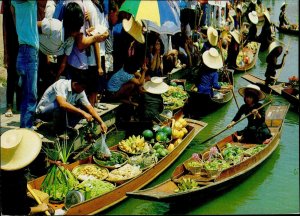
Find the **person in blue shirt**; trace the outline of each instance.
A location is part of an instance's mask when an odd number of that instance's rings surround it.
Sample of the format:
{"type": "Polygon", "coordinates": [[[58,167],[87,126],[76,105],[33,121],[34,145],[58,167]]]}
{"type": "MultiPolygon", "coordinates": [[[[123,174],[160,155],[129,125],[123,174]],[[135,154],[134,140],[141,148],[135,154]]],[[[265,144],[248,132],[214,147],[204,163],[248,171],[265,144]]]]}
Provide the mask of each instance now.
{"type": "Polygon", "coordinates": [[[219,77],[218,73],[218,69],[222,68],[223,66],[222,58],[218,51],[214,48],[210,48],[210,49],[204,52],[202,57],[203,59],[204,66],[201,71],[200,74],[200,81],[198,85],[198,92],[203,94],[207,94],[211,96],[212,97],[214,96],[213,89],[221,89],[221,87],[218,83],[218,79],[219,77]]]}
{"type": "Polygon", "coordinates": [[[140,87],[144,84],[145,78],[145,74],[148,69],[145,63],[143,66],[141,72],[142,73],[138,72],[139,66],[140,68],[138,61],[135,56],[132,56],[128,57],[124,64],[123,68],[122,68],[114,74],[112,76],[109,80],[107,84],[108,95],[108,99],[111,100],[116,101],[114,100],[120,101],[124,103],[135,105],[138,105],[131,101],[131,99],[135,92],[138,92],[140,87]]]}

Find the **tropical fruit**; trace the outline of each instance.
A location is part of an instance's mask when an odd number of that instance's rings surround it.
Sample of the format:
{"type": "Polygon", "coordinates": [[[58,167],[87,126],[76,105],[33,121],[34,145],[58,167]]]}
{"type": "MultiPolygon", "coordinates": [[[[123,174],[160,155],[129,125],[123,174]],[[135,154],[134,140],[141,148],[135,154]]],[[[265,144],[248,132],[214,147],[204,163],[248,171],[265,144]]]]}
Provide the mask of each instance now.
{"type": "Polygon", "coordinates": [[[172,128],[168,126],[166,126],[162,128],[162,132],[163,132],[168,136],[170,136],[172,133],[172,128]]]}
{"type": "Polygon", "coordinates": [[[161,131],[157,133],[156,134],[156,141],[163,142],[165,142],[167,139],[167,134],[161,131]]]}
{"type": "Polygon", "coordinates": [[[154,134],[153,133],[150,129],[145,129],[147,130],[144,130],[142,134],[145,139],[150,140],[152,137],[153,139],[154,134]]]}

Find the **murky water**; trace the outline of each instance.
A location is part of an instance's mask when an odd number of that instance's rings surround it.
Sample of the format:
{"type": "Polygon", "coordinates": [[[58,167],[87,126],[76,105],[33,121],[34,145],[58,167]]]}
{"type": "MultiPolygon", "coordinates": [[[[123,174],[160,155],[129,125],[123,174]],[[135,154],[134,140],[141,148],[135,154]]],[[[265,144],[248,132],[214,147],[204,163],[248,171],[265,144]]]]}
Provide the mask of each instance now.
{"type": "MultiPolygon", "coordinates": [[[[135,215],[150,214],[154,215],[171,214],[274,214],[299,213],[299,114],[290,109],[287,115],[283,129],[281,141],[279,146],[276,150],[260,167],[244,181],[240,182],[234,187],[203,203],[195,201],[192,205],[182,205],[172,206],[166,203],[148,201],[130,198],[102,213],[116,215],[120,214],[135,215]]],[[[208,147],[217,141],[235,131],[244,128],[248,121],[243,121],[230,130],[228,130],[204,144],[200,145],[200,143],[221,130],[231,121],[237,110],[234,99],[230,103],[213,113],[202,118],[201,120],[209,124],[192,142],[180,157],[164,172],[147,186],[148,187],[158,184],[168,179],[175,167],[189,157],[194,152],[198,152],[208,147]]],[[[287,81],[289,76],[294,75],[299,76],[299,37],[295,36],[285,35],[277,33],[276,37],[286,44],[290,43],[289,53],[286,59],[286,63],[279,77],[279,81],[287,81]]],[[[259,58],[255,67],[250,71],[254,75],[263,78],[266,68],[265,60],[267,52],[259,53],[259,58]]],[[[288,6],[287,10],[290,21],[299,23],[298,17],[299,9],[299,1],[287,0],[288,6]]],[[[272,8],[271,20],[278,23],[278,18],[282,1],[268,0],[262,1],[266,6],[272,8]]],[[[238,93],[237,89],[248,84],[248,82],[241,78],[242,74],[235,74],[235,91],[238,102],[240,105],[244,102],[238,93]]],[[[273,95],[273,103],[280,104],[285,104],[289,102],[279,96],[273,95]]]]}

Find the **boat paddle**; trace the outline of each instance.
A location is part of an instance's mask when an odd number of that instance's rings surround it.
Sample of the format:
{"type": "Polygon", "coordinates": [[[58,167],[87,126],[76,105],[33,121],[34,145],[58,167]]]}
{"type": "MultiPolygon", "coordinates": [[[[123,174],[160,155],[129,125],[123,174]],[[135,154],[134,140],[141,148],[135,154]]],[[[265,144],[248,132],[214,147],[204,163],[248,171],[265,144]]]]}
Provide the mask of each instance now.
{"type": "MultiPolygon", "coordinates": [[[[27,183],[27,188],[28,190],[32,195],[37,202],[38,204],[42,204],[41,200],[40,199],[33,190],[31,186],[28,184],[27,183]]],[[[51,215],[49,211],[47,210],[46,209],[45,214],[50,216],[51,215]]]]}
{"type": "MultiPolygon", "coordinates": [[[[214,135],[202,142],[199,144],[202,144],[210,140],[220,134],[229,129],[229,127],[226,127],[226,128],[220,131],[216,134],[214,135]]],[[[232,126],[232,127],[245,119],[252,114],[251,112],[249,113],[239,120],[235,122],[232,126]]],[[[256,109],[259,110],[261,109],[272,102],[272,100],[269,101],[258,108],[256,109]]]]}

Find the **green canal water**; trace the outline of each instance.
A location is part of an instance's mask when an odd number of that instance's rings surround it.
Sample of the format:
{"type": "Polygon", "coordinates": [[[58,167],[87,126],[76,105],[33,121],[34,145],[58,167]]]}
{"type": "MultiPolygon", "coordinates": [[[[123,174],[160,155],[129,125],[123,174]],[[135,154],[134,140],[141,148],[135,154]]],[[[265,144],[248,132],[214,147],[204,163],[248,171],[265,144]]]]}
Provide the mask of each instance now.
{"type": "MultiPolygon", "coordinates": [[[[243,181],[239,182],[232,188],[204,202],[195,200],[191,205],[178,203],[176,206],[161,202],[156,202],[129,198],[101,213],[101,214],[118,215],[142,215],[149,214],[153,215],[176,214],[204,215],[213,214],[281,214],[299,213],[299,114],[290,107],[286,117],[279,146],[271,156],[253,173],[243,181]]],[[[192,153],[201,151],[235,131],[244,128],[248,120],[243,121],[232,128],[203,144],[200,143],[226,127],[237,111],[237,109],[234,99],[230,103],[216,111],[200,119],[209,125],[202,131],[197,136],[171,166],[158,177],[149,184],[145,188],[156,185],[168,179],[177,165],[178,165],[191,156],[192,153]]],[[[286,58],[286,63],[280,76],[278,81],[287,81],[289,76],[295,75],[299,77],[299,36],[293,36],[276,33],[276,37],[287,45],[290,42],[289,54],[286,58]]],[[[265,60],[267,52],[259,53],[259,58],[256,65],[250,72],[254,75],[264,79],[264,75],[266,68],[265,60]]],[[[299,1],[287,0],[288,5],[287,12],[289,18],[291,22],[299,23],[299,1]]],[[[264,0],[265,6],[272,8],[271,20],[278,23],[278,18],[282,1],[264,0]]],[[[235,81],[235,93],[240,106],[243,102],[242,97],[237,93],[238,88],[245,86],[249,83],[240,77],[244,74],[242,73],[234,75],[235,81]]],[[[273,95],[273,104],[287,104],[288,102],[280,96],[273,95]]]]}

